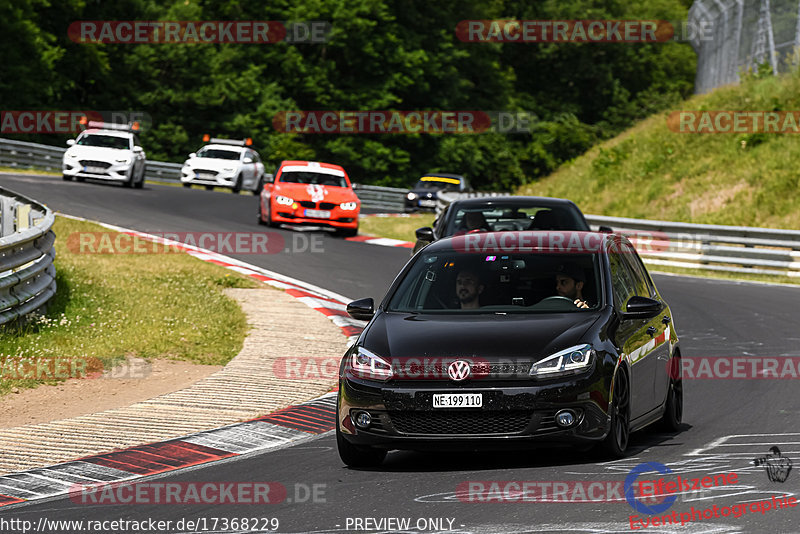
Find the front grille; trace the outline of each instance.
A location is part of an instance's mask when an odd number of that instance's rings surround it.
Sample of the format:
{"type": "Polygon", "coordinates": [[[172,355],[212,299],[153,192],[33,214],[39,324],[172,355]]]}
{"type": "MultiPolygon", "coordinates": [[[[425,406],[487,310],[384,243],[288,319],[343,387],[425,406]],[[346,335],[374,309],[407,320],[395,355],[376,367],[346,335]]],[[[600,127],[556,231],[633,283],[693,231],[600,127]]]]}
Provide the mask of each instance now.
{"type": "Polygon", "coordinates": [[[335,203],[325,202],[320,202],[319,204],[319,208],[323,210],[330,210],[335,209],[336,205],[335,203]]]}
{"type": "Polygon", "coordinates": [[[299,203],[302,207],[306,208],[315,209],[316,207],[316,203],[311,201],[299,201],[299,203]]]}
{"type": "MultiPolygon", "coordinates": [[[[482,361],[470,361],[471,379],[528,379],[531,362],[511,362],[493,363],[482,361]]],[[[447,369],[454,359],[443,359],[433,358],[429,361],[425,359],[398,363],[403,373],[404,378],[415,378],[419,377],[429,379],[439,378],[445,380],[449,379],[447,369]]]]}
{"type": "Polygon", "coordinates": [[[87,167],[98,167],[104,169],[108,169],[111,165],[110,163],[101,161],[89,160],[80,160],[79,162],[82,166],[87,167]]]}
{"type": "Polygon", "coordinates": [[[405,411],[401,412],[390,412],[390,420],[398,432],[405,434],[451,435],[512,434],[521,433],[528,427],[531,417],[531,411],[481,411],[459,412],[405,411]]]}

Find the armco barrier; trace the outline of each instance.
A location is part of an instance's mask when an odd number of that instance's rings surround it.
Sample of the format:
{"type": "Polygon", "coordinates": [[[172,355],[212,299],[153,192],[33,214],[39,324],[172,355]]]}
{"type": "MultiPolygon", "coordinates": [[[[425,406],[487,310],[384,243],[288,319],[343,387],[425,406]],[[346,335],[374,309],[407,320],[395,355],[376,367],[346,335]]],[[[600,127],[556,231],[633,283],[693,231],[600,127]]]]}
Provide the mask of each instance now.
{"type": "Polygon", "coordinates": [[[0,188],[0,324],[4,324],[37,310],[46,304],[56,291],[55,270],[53,263],[55,255],[54,247],[55,235],[52,229],[55,220],[53,212],[45,206],[16,193],[0,188]]]}
{"type": "MultiPolygon", "coordinates": [[[[684,223],[587,215],[587,222],[594,227],[609,226],[616,232],[629,237],[646,263],[650,265],[660,265],[718,271],[800,277],[800,231],[780,229],[684,223]]],[[[437,215],[449,203],[460,198],[487,196],[479,193],[467,194],[440,194],[437,209],[437,215]]]]}

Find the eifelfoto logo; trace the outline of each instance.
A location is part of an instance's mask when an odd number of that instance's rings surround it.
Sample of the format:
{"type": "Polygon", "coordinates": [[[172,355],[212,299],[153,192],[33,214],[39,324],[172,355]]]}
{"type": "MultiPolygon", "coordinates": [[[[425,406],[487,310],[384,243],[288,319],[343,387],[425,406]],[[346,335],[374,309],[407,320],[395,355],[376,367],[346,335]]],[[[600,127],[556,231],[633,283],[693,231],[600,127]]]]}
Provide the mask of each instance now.
{"type": "Polygon", "coordinates": [[[454,381],[462,381],[468,379],[471,373],[471,370],[469,362],[462,360],[458,360],[451,363],[448,367],[448,376],[454,381]]]}

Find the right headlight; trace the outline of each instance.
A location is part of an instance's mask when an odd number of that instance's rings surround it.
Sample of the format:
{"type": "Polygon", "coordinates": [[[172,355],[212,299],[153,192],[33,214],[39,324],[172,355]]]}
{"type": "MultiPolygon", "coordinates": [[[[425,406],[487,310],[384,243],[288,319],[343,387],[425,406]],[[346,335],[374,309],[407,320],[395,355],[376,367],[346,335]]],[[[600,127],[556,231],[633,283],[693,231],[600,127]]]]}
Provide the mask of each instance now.
{"type": "Polygon", "coordinates": [[[412,201],[416,199],[418,195],[412,192],[409,192],[407,195],[407,199],[410,201],[412,201]]]}
{"type": "Polygon", "coordinates": [[[350,358],[350,372],[356,377],[381,381],[388,381],[393,375],[391,364],[383,358],[362,347],[358,347],[353,353],[350,358]]]}
{"type": "Polygon", "coordinates": [[[595,350],[588,344],[570,347],[545,358],[542,360],[533,364],[529,372],[530,376],[538,378],[547,378],[573,375],[582,373],[590,368],[596,356],[595,350]]]}

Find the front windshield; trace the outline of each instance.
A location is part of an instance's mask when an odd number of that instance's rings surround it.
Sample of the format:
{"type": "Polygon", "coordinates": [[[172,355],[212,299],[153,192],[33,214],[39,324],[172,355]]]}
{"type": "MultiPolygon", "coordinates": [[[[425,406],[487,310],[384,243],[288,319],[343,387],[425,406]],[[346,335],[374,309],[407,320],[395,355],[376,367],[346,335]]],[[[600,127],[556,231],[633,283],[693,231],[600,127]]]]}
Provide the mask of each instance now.
{"type": "Polygon", "coordinates": [[[472,253],[453,251],[421,253],[390,299],[387,311],[419,313],[539,313],[582,312],[599,308],[600,291],[599,258],[597,254],[546,253],[534,250],[514,253],[472,253]],[[589,308],[580,308],[573,302],[578,299],[586,303],[589,308]]]}
{"type": "Polygon", "coordinates": [[[528,205],[530,206],[498,206],[474,207],[458,209],[450,221],[442,236],[449,236],[459,233],[475,231],[516,231],[539,230],[567,230],[586,231],[590,230],[577,210],[558,207],[528,205]]]}
{"type": "Polygon", "coordinates": [[[88,146],[126,150],[130,148],[129,138],[124,137],[112,136],[108,135],[88,134],[82,136],[77,140],[76,144],[82,146],[88,146]]]}
{"type": "Polygon", "coordinates": [[[414,188],[417,189],[446,190],[458,190],[461,182],[458,178],[438,177],[424,177],[418,181],[414,188]]]}
{"type": "Polygon", "coordinates": [[[223,160],[238,160],[240,156],[240,152],[233,151],[229,150],[219,149],[201,149],[197,154],[198,158],[225,159],[223,160]]]}
{"type": "Polygon", "coordinates": [[[310,184],[314,184],[341,187],[347,187],[347,183],[344,176],[339,176],[315,172],[299,171],[283,171],[279,181],[285,183],[310,184]]]}

